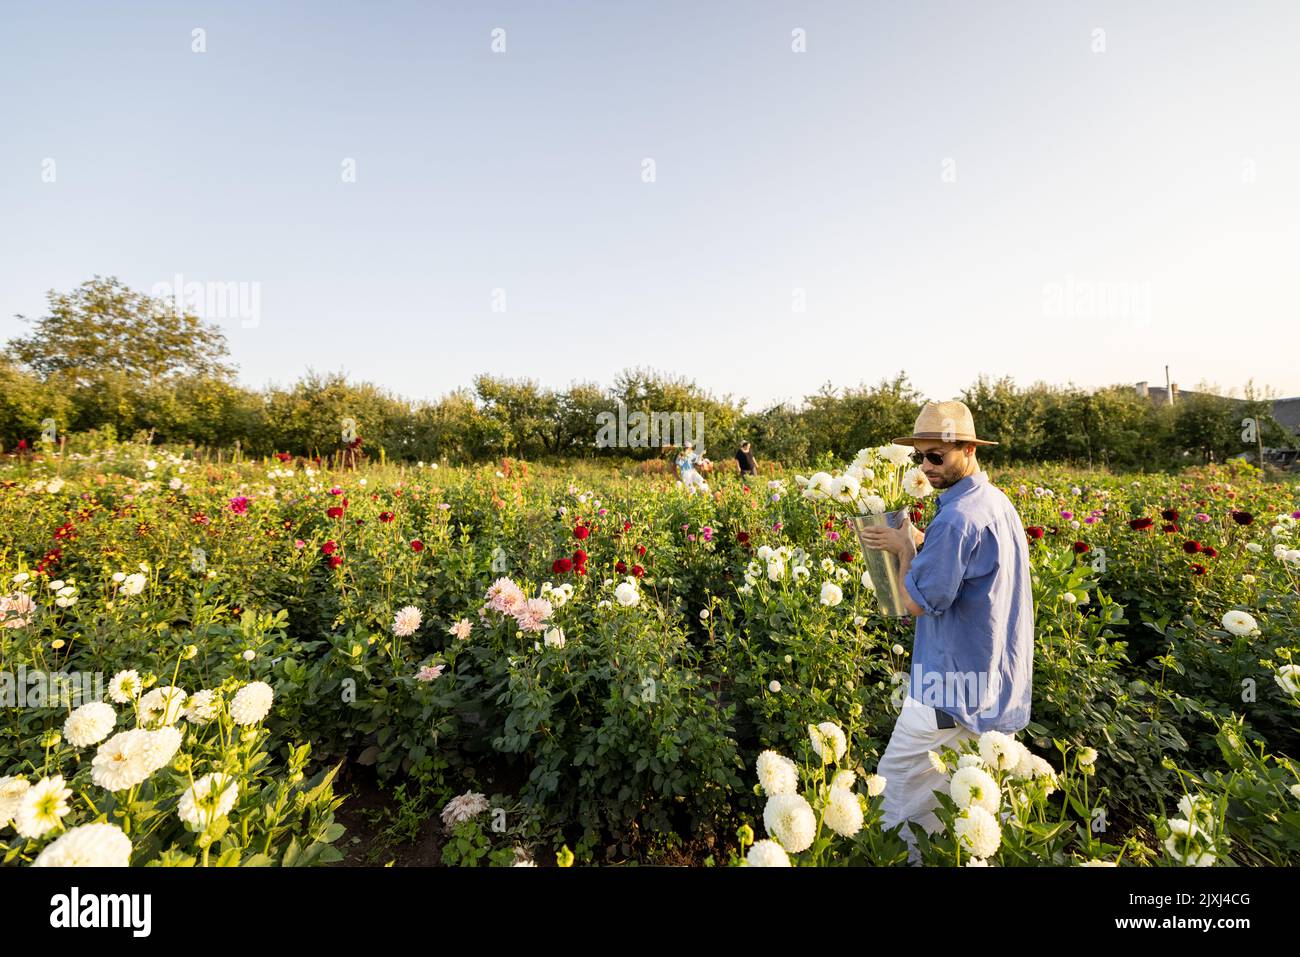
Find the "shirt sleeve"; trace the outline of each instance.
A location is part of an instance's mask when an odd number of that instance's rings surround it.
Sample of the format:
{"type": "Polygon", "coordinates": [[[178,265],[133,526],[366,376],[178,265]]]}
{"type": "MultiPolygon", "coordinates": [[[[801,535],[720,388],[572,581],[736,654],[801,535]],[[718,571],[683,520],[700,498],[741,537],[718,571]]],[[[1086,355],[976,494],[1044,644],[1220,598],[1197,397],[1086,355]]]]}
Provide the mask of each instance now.
{"type": "Polygon", "coordinates": [[[943,614],[956,598],[972,559],[979,540],[979,532],[966,523],[948,522],[932,522],[926,533],[923,547],[913,560],[903,583],[907,592],[927,615],[936,616],[943,614]]]}

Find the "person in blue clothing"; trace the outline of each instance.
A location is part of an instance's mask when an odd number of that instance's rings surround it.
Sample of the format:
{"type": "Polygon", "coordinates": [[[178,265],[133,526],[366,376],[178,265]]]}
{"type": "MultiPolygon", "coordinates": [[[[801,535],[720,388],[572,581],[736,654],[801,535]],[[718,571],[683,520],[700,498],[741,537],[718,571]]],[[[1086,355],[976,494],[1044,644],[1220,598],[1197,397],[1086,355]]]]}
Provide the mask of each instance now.
{"type": "MultiPolygon", "coordinates": [[[[898,556],[907,609],[917,622],[908,692],[877,771],[885,780],[883,827],[913,821],[932,832],[939,827],[934,791],[947,789],[947,777],[931,763],[930,754],[993,730],[1011,734],[1025,728],[1030,718],[1034,640],[1034,614],[1028,540],[1020,518],[1008,496],[992,484],[976,458],[977,447],[998,443],[977,439],[970,410],[961,402],[927,403],[918,417],[913,434],[892,440],[916,448],[913,458],[937,493],[937,513],[923,533],[906,522],[901,528],[877,527],[863,533],[862,546],[890,551],[898,556]]],[[[905,824],[901,833],[911,846],[916,838],[905,824]]]]}
{"type": "Polygon", "coordinates": [[[683,451],[676,457],[676,463],[683,486],[693,495],[698,491],[708,491],[708,486],[698,468],[701,459],[695,451],[693,442],[687,441],[684,446],[683,451]]]}

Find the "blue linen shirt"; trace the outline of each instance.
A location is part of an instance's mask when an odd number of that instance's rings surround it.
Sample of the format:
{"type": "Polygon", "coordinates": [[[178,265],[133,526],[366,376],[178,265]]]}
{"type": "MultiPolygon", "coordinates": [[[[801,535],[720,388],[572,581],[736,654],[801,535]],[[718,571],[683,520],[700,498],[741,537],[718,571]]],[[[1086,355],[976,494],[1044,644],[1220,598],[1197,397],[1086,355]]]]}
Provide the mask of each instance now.
{"type": "Polygon", "coordinates": [[[993,729],[1009,733],[1023,729],[1030,719],[1034,632],[1034,613],[1028,541],[1020,517],[1006,494],[990,483],[987,472],[980,469],[938,494],[938,512],[925,530],[925,539],[902,582],[907,592],[925,614],[917,618],[909,694],[918,701],[949,714],[959,723],[979,733],[993,729]]]}

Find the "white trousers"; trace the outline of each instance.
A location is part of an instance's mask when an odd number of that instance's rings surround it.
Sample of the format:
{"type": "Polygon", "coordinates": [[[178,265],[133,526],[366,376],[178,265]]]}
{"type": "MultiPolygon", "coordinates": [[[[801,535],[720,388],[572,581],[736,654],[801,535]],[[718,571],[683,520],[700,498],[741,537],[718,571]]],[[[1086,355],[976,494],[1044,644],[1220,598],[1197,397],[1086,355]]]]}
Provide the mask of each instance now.
{"type": "MultiPolygon", "coordinates": [[[[941,826],[933,811],[939,804],[932,792],[947,789],[947,778],[931,765],[927,752],[938,752],[945,746],[959,749],[962,741],[979,737],[976,733],[958,723],[954,728],[938,729],[936,709],[907,696],[904,701],[885,751],[877,765],[877,772],[886,779],[882,809],[884,830],[904,821],[916,821],[931,834],[941,826]]],[[[899,831],[910,847],[909,860],[915,864],[919,859],[910,829],[906,825],[899,831]]]]}
{"type": "Polygon", "coordinates": [[[697,470],[690,470],[682,473],[681,479],[687,490],[693,494],[697,491],[708,491],[708,486],[702,475],[697,470]]]}

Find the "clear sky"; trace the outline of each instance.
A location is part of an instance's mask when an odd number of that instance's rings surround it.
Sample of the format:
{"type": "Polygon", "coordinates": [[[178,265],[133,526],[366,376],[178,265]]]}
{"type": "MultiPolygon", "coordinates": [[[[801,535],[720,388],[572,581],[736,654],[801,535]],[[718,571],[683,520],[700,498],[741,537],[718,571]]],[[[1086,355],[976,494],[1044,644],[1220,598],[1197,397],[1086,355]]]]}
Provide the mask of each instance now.
{"type": "Polygon", "coordinates": [[[928,397],[948,399],[982,373],[1087,386],[1147,379],[1162,384],[1166,362],[1180,386],[1257,384],[1300,395],[1300,3],[1278,2],[729,2],[170,3],[4,3],[0,32],[0,340],[26,331],[13,314],[41,315],[47,289],[67,290],[98,273],[147,291],[179,274],[187,281],[246,283],[260,295],[256,322],[218,316],[245,384],[290,383],[309,367],[375,381],[411,398],[434,397],[483,373],[534,377],[556,388],[642,365],[687,375],[716,393],[750,397],[751,406],[905,372],[928,397]],[[504,30],[505,52],[492,50],[495,28],[504,30]]]}

